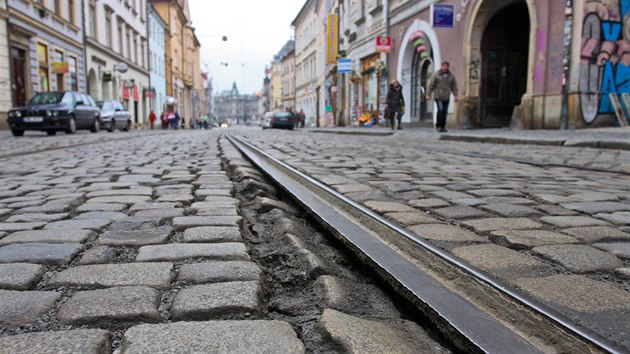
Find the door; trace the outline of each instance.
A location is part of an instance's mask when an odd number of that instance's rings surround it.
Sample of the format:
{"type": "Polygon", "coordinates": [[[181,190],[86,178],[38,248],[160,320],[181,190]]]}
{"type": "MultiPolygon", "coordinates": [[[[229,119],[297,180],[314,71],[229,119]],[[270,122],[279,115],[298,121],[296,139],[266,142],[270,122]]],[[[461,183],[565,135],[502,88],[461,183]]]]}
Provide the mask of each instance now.
{"type": "Polygon", "coordinates": [[[13,47],[11,50],[11,58],[12,80],[13,102],[14,107],[22,106],[26,105],[26,51],[18,48],[13,47]]]}
{"type": "Polygon", "coordinates": [[[526,92],[526,87],[529,44],[529,35],[530,29],[527,5],[523,2],[511,5],[500,11],[492,18],[485,30],[482,42],[481,55],[482,64],[480,102],[480,123],[482,127],[506,127],[510,125],[515,106],[520,105],[522,95],[526,92]]]}

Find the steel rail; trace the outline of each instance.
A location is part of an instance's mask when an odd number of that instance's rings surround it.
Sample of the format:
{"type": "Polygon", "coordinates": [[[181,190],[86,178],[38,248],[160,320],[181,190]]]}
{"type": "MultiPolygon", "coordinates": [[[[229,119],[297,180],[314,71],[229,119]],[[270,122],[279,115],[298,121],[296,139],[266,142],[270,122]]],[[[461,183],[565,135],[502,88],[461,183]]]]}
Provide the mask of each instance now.
{"type": "MultiPolygon", "coordinates": [[[[325,211],[315,211],[307,204],[316,199],[312,190],[308,190],[313,196],[296,195],[297,182],[283,170],[310,184],[317,189],[326,192],[334,198],[353,208],[426,250],[440,259],[488,285],[496,291],[523,306],[534,313],[542,316],[570,336],[590,345],[596,350],[613,353],[625,351],[620,347],[599,335],[575,323],[559,312],[540,302],[515,290],[510,286],[503,282],[493,278],[471,265],[411,233],[364,206],[339,193],[321,182],[301,172],[250,143],[230,135],[226,135],[228,139],[253,163],[277,183],[295,199],[312,213],[321,221],[327,222],[331,215],[325,211]]],[[[483,328],[457,328],[461,323],[462,318],[443,318],[446,322],[457,330],[463,330],[467,333],[459,332],[478,349],[484,352],[504,352],[508,347],[497,347],[496,344],[503,329],[496,319],[491,318],[490,322],[498,322],[490,327],[494,330],[490,332],[483,328]],[[484,333],[492,338],[483,338],[475,337],[475,333],[484,333]]],[[[454,316],[463,316],[468,322],[473,318],[483,326],[488,326],[487,318],[479,318],[464,316],[456,311],[441,312],[454,316]]],[[[432,309],[440,313],[439,306],[443,306],[444,299],[432,297],[438,304],[427,303],[422,297],[418,297],[432,309]]],[[[400,284],[405,288],[417,294],[413,284],[400,284]]],[[[422,280],[430,283],[438,281],[426,274],[422,280]]],[[[339,215],[338,211],[332,210],[330,204],[326,204],[332,214],[339,215]]],[[[386,271],[390,271],[383,265],[375,262],[379,266],[386,271]]],[[[414,269],[418,273],[423,272],[413,264],[414,269]]],[[[513,344],[508,351],[516,352],[513,344]]],[[[488,315],[478,308],[478,314],[488,315]]],[[[519,336],[512,332],[512,340],[519,336]]],[[[447,290],[452,293],[447,297],[452,299],[453,291],[447,290]]],[[[352,232],[362,232],[358,228],[352,232]]],[[[344,237],[353,237],[345,233],[344,237]]],[[[360,251],[365,251],[356,245],[360,251]]],[[[303,190],[309,188],[302,186],[303,190]]]]}

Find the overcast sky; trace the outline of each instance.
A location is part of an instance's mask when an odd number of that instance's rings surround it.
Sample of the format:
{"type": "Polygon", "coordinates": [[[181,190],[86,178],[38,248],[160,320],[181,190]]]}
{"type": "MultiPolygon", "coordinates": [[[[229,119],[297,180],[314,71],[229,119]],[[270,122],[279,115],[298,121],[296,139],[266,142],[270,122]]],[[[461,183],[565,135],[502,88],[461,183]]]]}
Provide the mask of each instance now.
{"type": "Polygon", "coordinates": [[[294,35],[290,25],[306,1],[300,0],[270,0],[266,1],[256,0],[189,0],[191,15],[196,34],[201,44],[201,69],[206,72],[205,63],[213,80],[215,93],[232,88],[232,82],[236,81],[241,93],[253,93],[261,90],[264,76],[264,69],[287,41],[294,35]],[[222,41],[222,36],[228,36],[227,42],[222,41]],[[227,67],[221,65],[222,62],[229,63],[227,67]]]}

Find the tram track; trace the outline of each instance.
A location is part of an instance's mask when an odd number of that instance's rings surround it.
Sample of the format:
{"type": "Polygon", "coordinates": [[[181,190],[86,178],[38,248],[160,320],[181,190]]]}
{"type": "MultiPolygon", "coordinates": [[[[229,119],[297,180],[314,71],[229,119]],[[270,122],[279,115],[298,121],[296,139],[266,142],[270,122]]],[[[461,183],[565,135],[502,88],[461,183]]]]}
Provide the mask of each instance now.
{"type": "Polygon", "coordinates": [[[410,302],[425,317],[429,318],[444,337],[449,339],[455,348],[464,351],[493,352],[550,352],[616,352],[622,350],[612,343],[587,329],[576,324],[563,315],[541,303],[516,291],[510,286],[487,275],[476,268],[460,260],[310,177],[268,154],[240,138],[227,135],[230,142],[242,152],[251,162],[297,202],[316,221],[386,282],[390,289],[410,302]]]}

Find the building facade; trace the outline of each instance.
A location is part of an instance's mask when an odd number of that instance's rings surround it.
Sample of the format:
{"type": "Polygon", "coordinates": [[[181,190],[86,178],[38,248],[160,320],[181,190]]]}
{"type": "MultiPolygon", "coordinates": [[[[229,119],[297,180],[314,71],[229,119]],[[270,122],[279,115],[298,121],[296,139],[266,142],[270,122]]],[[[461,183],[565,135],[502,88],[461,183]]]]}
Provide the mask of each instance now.
{"type": "Polygon", "coordinates": [[[88,93],[96,100],[116,100],[121,102],[131,114],[133,123],[137,127],[146,126],[150,109],[149,97],[144,97],[150,86],[149,82],[150,78],[148,55],[147,30],[147,0],[132,0],[107,2],[92,0],[82,1],[86,13],[85,32],[85,45],[87,69],[88,93]],[[123,63],[127,70],[117,70],[123,63]]]}
{"type": "Polygon", "coordinates": [[[296,110],[295,93],[295,42],[292,40],[285,45],[287,48],[285,55],[281,58],[282,76],[282,103],[283,107],[289,108],[297,112],[296,110]]]}
{"type": "Polygon", "coordinates": [[[85,91],[86,87],[83,36],[84,36],[83,13],[80,0],[60,1],[32,1],[8,0],[8,27],[10,48],[2,53],[9,53],[9,58],[11,70],[11,81],[10,90],[12,106],[20,106],[26,103],[36,92],[43,91],[72,90],[85,91]]]}
{"type": "Polygon", "coordinates": [[[294,55],[295,43],[293,40],[289,40],[274,57],[271,68],[271,84],[272,106],[273,110],[295,109],[295,102],[291,101],[290,97],[286,97],[290,92],[295,90],[294,79],[294,55]]]}
{"type": "Polygon", "coordinates": [[[282,64],[280,60],[276,56],[271,64],[271,102],[272,110],[279,110],[283,109],[282,102],[282,64]]]}
{"type": "Polygon", "coordinates": [[[8,12],[6,0],[0,0],[0,129],[7,129],[8,127],[6,120],[8,111],[12,105],[12,99],[11,94],[12,90],[10,58],[9,55],[10,52],[7,22],[8,16],[8,12]]]}
{"type": "Polygon", "coordinates": [[[292,23],[295,30],[295,65],[296,87],[295,91],[296,101],[296,111],[305,110],[305,126],[315,126],[317,123],[317,79],[317,59],[318,51],[322,51],[324,48],[318,48],[316,44],[317,35],[322,25],[318,18],[317,5],[320,2],[316,0],[307,0],[297,16],[292,23]]]}
{"type": "Polygon", "coordinates": [[[166,55],[165,48],[165,32],[167,28],[166,24],[152,4],[148,4],[148,26],[149,56],[150,82],[150,87],[148,91],[149,102],[150,110],[153,110],[158,117],[166,108],[166,64],[165,59],[166,55]]]}
{"type": "Polygon", "coordinates": [[[215,97],[214,102],[215,107],[216,119],[219,123],[225,122],[228,124],[247,124],[255,121],[259,110],[259,98],[255,95],[241,95],[235,82],[234,82],[231,90],[223,91],[222,93],[215,97]]]}

